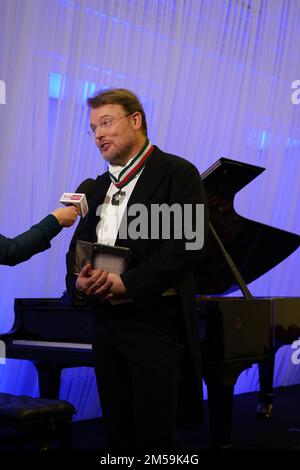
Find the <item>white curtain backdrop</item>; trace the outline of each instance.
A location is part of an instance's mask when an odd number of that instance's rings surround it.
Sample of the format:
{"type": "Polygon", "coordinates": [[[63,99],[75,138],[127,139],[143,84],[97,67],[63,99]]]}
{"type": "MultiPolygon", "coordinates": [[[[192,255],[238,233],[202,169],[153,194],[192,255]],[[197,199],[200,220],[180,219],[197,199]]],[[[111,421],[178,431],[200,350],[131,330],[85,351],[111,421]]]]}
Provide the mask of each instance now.
{"type": "MultiPolygon", "coordinates": [[[[114,86],[129,88],[137,93],[145,106],[151,141],[165,150],[182,156],[193,162],[202,172],[221,156],[266,167],[266,171],[236,197],[235,208],[241,215],[300,234],[300,106],[292,103],[292,82],[300,78],[300,0],[0,0],[0,80],[6,84],[6,104],[0,104],[0,182],[2,193],[0,204],[0,231],[7,236],[13,236],[23,231],[59,205],[58,200],[63,191],[73,191],[85,177],[94,177],[105,170],[104,163],[87,135],[88,113],[85,100],[95,89],[114,86]]],[[[74,228],[64,230],[53,242],[51,250],[36,256],[31,260],[14,268],[0,267],[0,331],[5,332],[13,325],[13,300],[17,297],[59,297],[64,290],[65,254],[74,228]]],[[[92,417],[100,413],[92,369],[84,368],[64,371],[61,396],[71,400],[78,409],[77,418],[92,417]]],[[[253,295],[300,295],[300,249],[273,270],[249,286],[253,295]]],[[[6,366],[0,365],[0,391],[37,394],[37,377],[32,365],[23,361],[8,360],[6,366]]],[[[257,389],[257,376],[255,367],[241,375],[237,387],[237,392],[257,389]]],[[[290,349],[286,349],[280,366],[292,371],[293,382],[300,380],[298,369],[289,359],[290,349]]],[[[276,374],[276,385],[284,384],[276,374]]]]}

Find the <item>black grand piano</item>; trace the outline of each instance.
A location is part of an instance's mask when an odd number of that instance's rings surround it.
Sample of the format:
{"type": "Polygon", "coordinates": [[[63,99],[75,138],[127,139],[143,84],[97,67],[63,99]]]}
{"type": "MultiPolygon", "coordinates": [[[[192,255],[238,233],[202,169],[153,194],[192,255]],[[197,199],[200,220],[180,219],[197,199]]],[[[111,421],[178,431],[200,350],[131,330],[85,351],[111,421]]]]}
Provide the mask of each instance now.
{"type": "MultiPolygon", "coordinates": [[[[300,246],[300,236],[244,218],[236,213],[233,206],[235,194],[260,174],[265,168],[221,158],[202,175],[208,196],[210,211],[210,228],[201,268],[196,272],[198,317],[200,334],[203,344],[204,377],[207,384],[212,443],[220,448],[230,442],[233,388],[239,374],[254,363],[266,360],[274,355],[274,342],[280,338],[281,344],[289,344],[300,336],[300,298],[254,298],[246,285],[264,274],[285,259],[300,246]],[[239,290],[243,293],[241,297],[227,297],[223,295],[239,290]]],[[[12,330],[0,337],[6,344],[6,354],[7,358],[26,359],[35,363],[39,377],[40,393],[42,397],[57,398],[59,393],[61,369],[68,367],[94,366],[94,358],[91,345],[92,337],[92,314],[88,307],[74,309],[64,297],[60,299],[15,299],[15,321],[12,330]]]]}

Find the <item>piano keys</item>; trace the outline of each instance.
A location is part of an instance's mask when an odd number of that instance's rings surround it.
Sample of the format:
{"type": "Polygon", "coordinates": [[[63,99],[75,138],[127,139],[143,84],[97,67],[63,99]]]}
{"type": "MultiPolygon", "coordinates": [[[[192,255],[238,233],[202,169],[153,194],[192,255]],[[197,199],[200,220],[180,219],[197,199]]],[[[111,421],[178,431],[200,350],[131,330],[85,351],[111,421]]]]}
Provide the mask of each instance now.
{"type": "Polygon", "coordinates": [[[14,304],[15,316],[13,327],[8,333],[0,336],[6,344],[6,357],[9,358],[30,360],[35,366],[38,372],[40,397],[54,399],[59,397],[60,379],[62,368],[84,366],[93,367],[95,363],[92,347],[92,313],[88,307],[83,307],[74,309],[64,297],[59,299],[52,298],[34,299],[16,299],[14,304]]]}

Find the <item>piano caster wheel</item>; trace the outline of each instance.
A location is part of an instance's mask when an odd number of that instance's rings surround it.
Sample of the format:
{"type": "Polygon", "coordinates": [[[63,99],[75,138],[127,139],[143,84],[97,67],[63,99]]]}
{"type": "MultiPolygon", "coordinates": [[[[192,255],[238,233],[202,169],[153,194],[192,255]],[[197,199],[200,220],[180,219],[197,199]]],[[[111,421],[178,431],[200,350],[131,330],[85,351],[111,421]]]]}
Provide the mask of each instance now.
{"type": "Polygon", "coordinates": [[[272,411],[273,405],[269,403],[259,403],[257,406],[256,413],[257,417],[261,418],[265,418],[268,419],[272,417],[272,411]]]}
{"type": "Polygon", "coordinates": [[[220,447],[220,450],[224,451],[231,450],[233,449],[233,445],[230,443],[223,445],[220,447]]]}
{"type": "Polygon", "coordinates": [[[213,442],[215,443],[211,443],[210,448],[212,450],[223,451],[232,450],[233,448],[233,444],[230,442],[222,444],[223,443],[219,443],[213,442]]]}

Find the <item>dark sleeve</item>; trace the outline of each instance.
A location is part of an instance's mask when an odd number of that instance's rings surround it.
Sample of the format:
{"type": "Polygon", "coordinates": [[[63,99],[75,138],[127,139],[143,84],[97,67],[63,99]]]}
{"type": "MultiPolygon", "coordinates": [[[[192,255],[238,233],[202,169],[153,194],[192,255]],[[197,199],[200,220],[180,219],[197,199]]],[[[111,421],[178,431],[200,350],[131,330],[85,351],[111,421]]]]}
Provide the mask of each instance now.
{"type": "Polygon", "coordinates": [[[14,238],[7,238],[0,234],[0,264],[3,264],[12,266],[31,258],[32,256],[49,248],[51,239],[57,235],[62,229],[54,215],[50,214],[37,224],[33,226],[27,231],[14,238]]]}
{"type": "MultiPolygon", "coordinates": [[[[171,287],[175,287],[189,275],[200,264],[202,252],[202,247],[196,250],[187,248],[187,239],[184,229],[182,239],[174,238],[175,228],[174,226],[169,240],[162,240],[159,250],[149,255],[146,260],[142,262],[137,266],[123,273],[121,277],[130,297],[148,296],[163,293],[171,287]]],[[[199,230],[203,232],[205,242],[207,236],[209,219],[207,198],[203,183],[197,169],[186,161],[186,165],[182,165],[180,168],[173,172],[171,179],[171,188],[169,200],[165,201],[170,205],[177,203],[183,210],[185,204],[189,205],[192,209],[193,216],[190,220],[190,227],[192,231],[199,230]],[[200,204],[204,210],[204,219],[197,220],[196,215],[196,209],[200,204]]],[[[188,219],[185,223],[185,228],[189,221],[188,219]]]]}
{"type": "Polygon", "coordinates": [[[89,241],[87,234],[90,221],[90,214],[91,212],[89,208],[89,212],[85,218],[81,218],[70,243],[69,249],[66,255],[66,266],[67,270],[66,275],[66,286],[67,290],[71,303],[75,307],[80,307],[89,304],[89,299],[82,297],[77,291],[75,285],[77,277],[74,273],[75,260],[76,254],[76,246],[77,240],[82,240],[89,241]]]}

